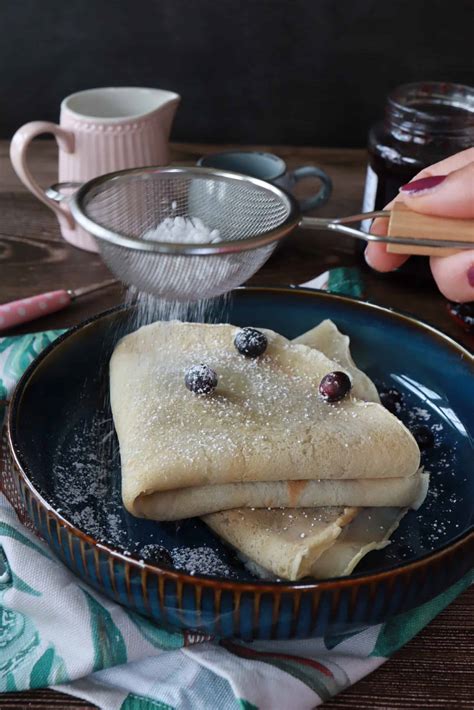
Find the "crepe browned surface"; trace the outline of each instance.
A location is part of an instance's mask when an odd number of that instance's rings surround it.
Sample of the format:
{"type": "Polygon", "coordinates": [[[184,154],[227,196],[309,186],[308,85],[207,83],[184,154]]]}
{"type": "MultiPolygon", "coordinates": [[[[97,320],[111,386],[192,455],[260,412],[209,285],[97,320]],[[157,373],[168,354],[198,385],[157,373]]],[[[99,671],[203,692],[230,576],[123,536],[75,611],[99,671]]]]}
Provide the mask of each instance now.
{"type": "Polygon", "coordinates": [[[121,453],[123,501],[129,511],[137,515],[165,521],[240,507],[296,506],[410,505],[420,495],[419,450],[411,434],[394,416],[377,403],[349,396],[337,404],[327,404],[317,394],[319,382],[326,373],[345,367],[305,344],[293,344],[274,332],[265,330],[269,343],[264,357],[247,360],[236,351],[233,341],[239,329],[230,325],[208,325],[160,322],[142,328],[120,340],[110,362],[111,405],[121,453]],[[215,393],[209,397],[196,396],[184,388],[184,375],[187,368],[202,361],[217,371],[220,380],[215,393]]]}

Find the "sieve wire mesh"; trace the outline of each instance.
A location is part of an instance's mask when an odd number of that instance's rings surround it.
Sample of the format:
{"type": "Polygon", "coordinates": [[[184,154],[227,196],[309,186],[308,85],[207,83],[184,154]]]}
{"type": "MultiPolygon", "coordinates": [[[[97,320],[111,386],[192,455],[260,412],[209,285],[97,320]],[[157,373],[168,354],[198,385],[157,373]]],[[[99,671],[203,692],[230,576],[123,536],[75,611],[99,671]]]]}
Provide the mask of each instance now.
{"type": "Polygon", "coordinates": [[[118,173],[88,182],[80,191],[74,203],[73,213],[78,222],[96,238],[102,257],[115,276],[125,284],[166,299],[187,301],[213,297],[224,293],[242,284],[254,274],[270,256],[280,239],[295,226],[297,218],[293,201],[281,190],[258,180],[199,168],[143,168],[118,173]],[[218,229],[222,241],[208,246],[206,254],[196,254],[196,244],[179,245],[170,243],[144,241],[143,236],[167,218],[179,217],[198,218],[211,230],[218,229]],[[143,241],[131,245],[119,237],[143,241]],[[269,239],[258,239],[252,242],[257,237],[267,235],[269,239]]]}

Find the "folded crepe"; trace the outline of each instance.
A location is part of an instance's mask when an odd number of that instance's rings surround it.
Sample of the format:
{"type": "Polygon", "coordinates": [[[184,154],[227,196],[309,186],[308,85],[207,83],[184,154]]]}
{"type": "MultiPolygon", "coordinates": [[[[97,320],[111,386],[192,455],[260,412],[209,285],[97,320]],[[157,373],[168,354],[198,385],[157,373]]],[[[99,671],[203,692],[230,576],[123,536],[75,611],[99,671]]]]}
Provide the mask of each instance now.
{"type": "Polygon", "coordinates": [[[411,506],[418,501],[427,484],[419,470],[419,452],[416,441],[402,423],[379,404],[349,396],[334,405],[324,402],[318,395],[319,380],[329,372],[342,369],[351,375],[350,368],[303,343],[293,344],[279,334],[263,329],[269,341],[266,353],[259,359],[246,359],[237,352],[233,343],[238,328],[230,325],[208,325],[161,321],[144,327],[120,340],[110,362],[110,389],[112,412],[120,446],[122,469],[122,493],[125,506],[134,515],[160,520],[172,520],[242,507],[411,506]],[[188,367],[204,362],[216,371],[220,380],[215,393],[210,397],[197,396],[185,389],[183,377],[188,367]]]}
{"type": "Polygon", "coordinates": [[[240,509],[207,515],[203,519],[215,533],[234,548],[251,572],[262,578],[268,579],[281,578],[293,581],[309,576],[318,579],[325,579],[350,574],[362,558],[370,551],[382,548],[389,544],[389,537],[396,528],[407,509],[403,508],[347,508],[331,507],[276,510],[256,509],[240,509]]]}
{"type": "MultiPolygon", "coordinates": [[[[202,518],[219,536],[236,549],[248,568],[257,576],[268,579],[277,578],[296,580],[309,576],[319,579],[349,575],[362,558],[370,551],[382,548],[389,544],[389,538],[406,512],[407,508],[386,507],[372,508],[340,508],[332,507],[276,510],[240,509],[211,514],[202,518]]],[[[350,353],[348,336],[342,335],[332,321],[326,320],[294,341],[316,348],[345,368],[351,376],[353,385],[352,390],[358,397],[370,401],[379,402],[378,392],[369,377],[357,368],[350,353]]],[[[423,474],[424,487],[417,504],[422,502],[426,494],[428,483],[428,476],[423,474]]]]}

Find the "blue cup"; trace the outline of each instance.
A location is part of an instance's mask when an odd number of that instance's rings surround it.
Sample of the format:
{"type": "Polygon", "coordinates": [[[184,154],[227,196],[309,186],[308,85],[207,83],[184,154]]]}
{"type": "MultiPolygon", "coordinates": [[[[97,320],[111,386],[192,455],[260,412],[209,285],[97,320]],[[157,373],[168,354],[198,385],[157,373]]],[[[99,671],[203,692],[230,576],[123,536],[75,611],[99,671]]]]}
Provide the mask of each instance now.
{"type": "Polygon", "coordinates": [[[332,191],[332,182],[329,176],[320,168],[313,166],[301,166],[290,172],[284,160],[273,154],[254,151],[230,151],[206,155],[200,158],[197,163],[198,166],[225,171],[230,171],[265,180],[291,192],[297,183],[304,179],[311,178],[318,178],[321,183],[319,190],[313,195],[299,201],[301,211],[306,212],[323,205],[328,201],[332,191]]]}

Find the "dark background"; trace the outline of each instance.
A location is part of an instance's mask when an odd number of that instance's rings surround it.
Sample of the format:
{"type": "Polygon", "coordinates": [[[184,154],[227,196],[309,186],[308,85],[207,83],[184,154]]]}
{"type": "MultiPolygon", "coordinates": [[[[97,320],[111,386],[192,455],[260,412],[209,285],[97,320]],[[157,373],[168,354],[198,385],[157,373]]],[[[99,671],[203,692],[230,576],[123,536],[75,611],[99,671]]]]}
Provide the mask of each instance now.
{"type": "Polygon", "coordinates": [[[474,84],[473,48],[474,38],[474,0],[239,0],[21,0],[0,0],[0,137],[9,137],[22,123],[35,119],[57,120],[60,100],[74,91],[95,86],[140,85],[176,90],[183,97],[171,137],[183,141],[299,144],[329,146],[364,146],[369,124],[382,114],[385,94],[400,83],[428,79],[474,84]]]}

